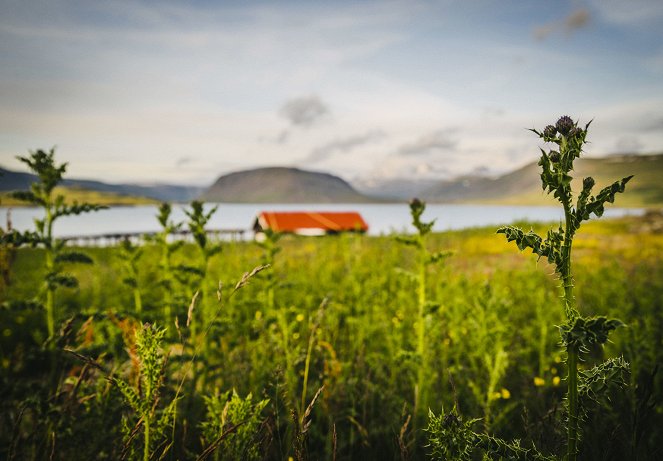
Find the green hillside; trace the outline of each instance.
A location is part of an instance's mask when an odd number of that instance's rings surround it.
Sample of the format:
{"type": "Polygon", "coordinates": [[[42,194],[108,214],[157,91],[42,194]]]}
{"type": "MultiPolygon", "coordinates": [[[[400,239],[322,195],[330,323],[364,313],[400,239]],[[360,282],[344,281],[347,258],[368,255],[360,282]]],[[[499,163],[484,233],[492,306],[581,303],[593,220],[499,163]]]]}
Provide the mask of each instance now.
{"type": "MultiPolygon", "coordinates": [[[[580,190],[583,177],[592,176],[596,181],[595,191],[625,176],[634,175],[627,187],[629,193],[619,197],[619,205],[630,207],[663,207],[663,153],[654,155],[623,155],[598,158],[581,158],[575,162],[573,189],[580,190]]],[[[547,205],[554,204],[554,199],[543,192],[539,178],[539,167],[533,162],[520,169],[497,178],[468,177],[442,183],[428,190],[422,196],[431,202],[531,205],[547,205]]]]}
{"type": "MultiPolygon", "coordinates": [[[[54,190],[56,194],[62,194],[65,198],[65,202],[70,204],[76,201],[80,203],[85,202],[108,206],[121,206],[142,205],[160,203],[156,200],[151,198],[125,195],[113,192],[84,189],[79,187],[58,187],[54,190]]],[[[11,197],[11,192],[0,192],[0,206],[25,206],[29,204],[11,197]]]]}

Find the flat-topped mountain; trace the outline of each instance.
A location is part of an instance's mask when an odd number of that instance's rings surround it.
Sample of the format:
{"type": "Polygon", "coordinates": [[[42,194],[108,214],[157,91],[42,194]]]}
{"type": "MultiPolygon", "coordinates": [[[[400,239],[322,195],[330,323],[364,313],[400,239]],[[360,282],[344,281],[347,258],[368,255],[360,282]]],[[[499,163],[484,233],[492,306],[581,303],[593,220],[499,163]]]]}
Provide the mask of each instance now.
{"type": "Polygon", "coordinates": [[[296,168],[278,167],[267,167],[231,173],[222,176],[202,194],[201,198],[206,201],[217,202],[248,203],[351,203],[372,202],[376,200],[358,193],[349,183],[338,177],[327,173],[321,173],[301,170],[296,168]]]}

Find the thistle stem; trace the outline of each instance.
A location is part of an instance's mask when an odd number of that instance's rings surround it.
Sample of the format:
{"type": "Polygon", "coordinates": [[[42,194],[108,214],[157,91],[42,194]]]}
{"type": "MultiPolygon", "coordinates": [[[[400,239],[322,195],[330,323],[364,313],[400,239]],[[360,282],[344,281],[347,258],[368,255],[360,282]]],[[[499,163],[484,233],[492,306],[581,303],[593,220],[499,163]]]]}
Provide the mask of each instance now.
{"type": "MultiPolygon", "coordinates": [[[[569,409],[567,434],[568,436],[567,457],[567,461],[575,461],[577,456],[578,428],[578,351],[576,347],[568,344],[567,349],[568,388],[567,392],[569,409]]],[[[563,299],[565,312],[568,321],[572,321],[579,315],[574,305],[573,290],[573,281],[571,267],[571,254],[574,231],[572,225],[572,216],[570,203],[570,197],[563,201],[565,216],[565,233],[564,244],[562,247],[562,262],[561,273],[564,291],[563,299]]]]}

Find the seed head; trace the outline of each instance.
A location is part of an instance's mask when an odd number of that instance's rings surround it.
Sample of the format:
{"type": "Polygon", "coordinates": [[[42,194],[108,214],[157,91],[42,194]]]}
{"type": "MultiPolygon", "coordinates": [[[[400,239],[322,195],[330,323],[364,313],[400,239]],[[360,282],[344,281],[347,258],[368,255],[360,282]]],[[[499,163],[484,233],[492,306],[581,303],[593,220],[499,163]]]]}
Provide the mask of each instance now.
{"type": "Polygon", "coordinates": [[[544,138],[554,138],[557,132],[557,131],[556,127],[552,125],[547,125],[549,126],[546,126],[543,132],[544,138]]]}
{"type": "Polygon", "coordinates": [[[586,190],[590,190],[595,184],[595,180],[591,177],[587,177],[583,179],[583,189],[586,190]]]}
{"type": "Polygon", "coordinates": [[[570,117],[565,115],[565,116],[560,117],[556,124],[556,128],[559,133],[563,135],[568,135],[571,129],[576,125],[570,117]]]}
{"type": "Polygon", "coordinates": [[[561,157],[559,152],[555,151],[551,151],[549,155],[550,160],[554,163],[555,163],[559,162],[561,157]]]}

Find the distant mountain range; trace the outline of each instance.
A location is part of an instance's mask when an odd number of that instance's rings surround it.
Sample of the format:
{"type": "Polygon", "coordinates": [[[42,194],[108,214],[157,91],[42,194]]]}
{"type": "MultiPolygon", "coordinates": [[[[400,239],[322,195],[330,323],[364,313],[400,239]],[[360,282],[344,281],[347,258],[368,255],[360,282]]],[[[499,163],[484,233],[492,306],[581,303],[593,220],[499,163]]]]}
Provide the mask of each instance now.
{"type": "MultiPolygon", "coordinates": [[[[422,198],[432,202],[454,203],[459,202],[469,203],[528,205],[547,205],[555,203],[555,198],[543,192],[540,179],[540,167],[534,162],[519,169],[496,178],[476,177],[463,177],[452,181],[442,182],[422,193],[422,198]]],[[[595,194],[601,189],[626,176],[635,175],[627,187],[626,193],[620,195],[617,204],[623,206],[663,206],[663,154],[655,155],[618,155],[600,158],[582,158],[575,161],[574,166],[572,187],[576,190],[582,189],[582,178],[590,176],[596,179],[595,194]]]]}
{"type": "MultiPolygon", "coordinates": [[[[142,197],[159,201],[174,202],[186,202],[199,196],[204,189],[200,187],[163,184],[148,185],[126,184],[112,184],[91,180],[65,179],[61,185],[67,188],[89,190],[127,196],[142,197]]],[[[36,182],[37,178],[34,174],[10,171],[0,167],[0,192],[29,189],[31,183],[36,182]]]]}
{"type": "MultiPolygon", "coordinates": [[[[190,186],[115,184],[85,180],[66,180],[63,185],[68,188],[98,191],[104,193],[143,197],[161,201],[182,202],[198,199],[214,202],[253,203],[353,203],[405,201],[416,196],[431,203],[468,203],[534,205],[554,204],[553,198],[543,193],[536,161],[496,178],[480,176],[467,176],[445,181],[406,179],[393,179],[381,181],[356,181],[355,187],[339,177],[330,174],[283,167],[258,168],[222,175],[208,188],[190,186]]],[[[626,193],[619,197],[619,205],[658,207],[663,206],[663,153],[652,155],[618,155],[599,158],[585,158],[575,161],[576,189],[583,177],[592,176],[597,181],[596,191],[627,175],[636,175],[628,185],[626,193]]],[[[14,172],[0,168],[0,192],[27,189],[36,176],[26,173],[14,172]]]]}

